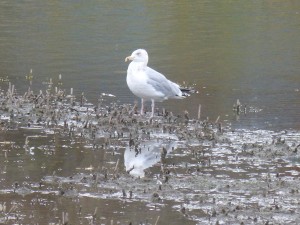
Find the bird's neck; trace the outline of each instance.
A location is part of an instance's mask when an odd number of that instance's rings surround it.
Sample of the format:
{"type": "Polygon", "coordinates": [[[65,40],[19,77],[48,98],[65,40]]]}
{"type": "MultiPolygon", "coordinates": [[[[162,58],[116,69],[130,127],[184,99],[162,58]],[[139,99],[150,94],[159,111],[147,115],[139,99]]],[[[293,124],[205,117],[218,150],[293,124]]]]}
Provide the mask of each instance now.
{"type": "Polygon", "coordinates": [[[131,62],[130,65],[131,69],[136,70],[142,70],[146,69],[147,65],[147,63],[143,62],[131,62]]]}

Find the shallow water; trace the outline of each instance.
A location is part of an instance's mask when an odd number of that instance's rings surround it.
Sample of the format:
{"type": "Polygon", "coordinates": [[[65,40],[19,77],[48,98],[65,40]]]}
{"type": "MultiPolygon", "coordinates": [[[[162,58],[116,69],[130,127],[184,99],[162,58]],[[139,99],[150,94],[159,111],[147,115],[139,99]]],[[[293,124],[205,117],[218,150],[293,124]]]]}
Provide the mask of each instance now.
{"type": "Polygon", "coordinates": [[[45,3],[30,1],[1,1],[0,6],[0,77],[10,80],[19,94],[7,95],[8,82],[1,80],[0,86],[0,223],[12,224],[21,223],[60,224],[68,219],[70,224],[155,224],[207,224],[275,223],[288,224],[299,223],[299,142],[299,93],[300,78],[299,55],[299,22],[300,4],[295,1],[246,1],[201,1],[191,4],[180,1],[166,3],[113,1],[65,2],[50,1],[45,3]],[[150,65],[180,83],[184,82],[200,91],[181,101],[170,100],[157,105],[161,113],[163,107],[175,115],[159,116],[152,123],[145,118],[127,114],[133,106],[124,105],[120,108],[110,102],[133,103],[136,98],[129,92],[125,80],[127,65],[123,60],[134,48],[145,47],[150,55],[150,65]],[[39,98],[24,96],[30,84],[24,75],[28,74],[33,69],[32,89],[36,95],[43,89],[43,95],[39,98]],[[183,113],[184,108],[189,111],[189,118],[196,118],[201,103],[201,121],[188,120],[183,113]],[[232,109],[239,98],[242,111],[238,116],[232,109]],[[61,96],[55,91],[55,86],[68,91],[61,96]],[[86,104],[81,92],[94,105],[86,104]],[[162,147],[169,153],[162,159],[162,147]],[[46,89],[52,94],[47,102],[46,89]],[[70,88],[74,88],[75,97],[70,95],[70,88]],[[99,100],[100,93],[111,93],[114,97],[103,94],[99,100]],[[54,82],[49,87],[49,77],[54,82]],[[223,125],[221,134],[218,125],[223,125]],[[57,79],[62,73],[62,80],[57,79]]]}
{"type": "Polygon", "coordinates": [[[49,78],[55,78],[62,74],[63,82],[67,89],[73,87],[77,94],[84,92],[90,101],[96,103],[100,92],[116,94],[118,100],[124,103],[132,103],[136,98],[130,93],[125,82],[125,74],[127,66],[123,59],[137,48],[146,48],[150,55],[149,65],[179,83],[195,84],[199,93],[181,101],[169,101],[159,105],[180,114],[186,108],[192,116],[197,116],[198,104],[202,104],[202,118],[208,117],[214,120],[219,116],[223,120],[228,120],[239,127],[278,129],[299,128],[300,66],[299,67],[300,51],[299,28],[300,6],[299,1],[221,1],[201,1],[191,4],[187,2],[175,1],[164,3],[155,3],[148,1],[103,1],[75,2],[71,1],[42,3],[35,0],[29,1],[1,1],[0,5],[1,29],[0,76],[9,78],[21,92],[27,89],[25,77],[33,68],[34,85],[37,90],[41,88],[42,82],[49,78]],[[247,106],[248,116],[241,116],[238,123],[233,122],[237,119],[232,114],[232,106],[238,99],[247,106]]]}
{"type": "Polygon", "coordinates": [[[104,105],[100,108],[86,103],[80,107],[80,102],[71,102],[67,96],[57,100],[56,94],[52,94],[48,104],[40,106],[36,97],[13,96],[14,101],[10,102],[10,97],[0,98],[2,115],[0,135],[1,139],[0,144],[0,222],[8,224],[23,223],[28,224],[33,220],[37,223],[62,224],[65,222],[81,224],[130,224],[154,224],[158,223],[186,224],[231,223],[229,224],[279,222],[285,224],[299,222],[299,200],[299,154],[300,132],[290,130],[278,132],[265,130],[252,130],[244,129],[234,130],[230,127],[220,127],[220,123],[212,123],[207,121],[191,120],[184,116],[175,116],[171,114],[162,114],[151,119],[134,114],[130,105],[104,105]]]}

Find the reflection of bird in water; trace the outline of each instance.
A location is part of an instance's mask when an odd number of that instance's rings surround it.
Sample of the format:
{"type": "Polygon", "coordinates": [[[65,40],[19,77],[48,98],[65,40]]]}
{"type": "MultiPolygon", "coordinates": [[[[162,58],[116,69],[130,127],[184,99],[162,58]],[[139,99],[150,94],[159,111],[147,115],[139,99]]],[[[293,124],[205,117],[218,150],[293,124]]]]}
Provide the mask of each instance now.
{"type": "Polygon", "coordinates": [[[153,140],[151,141],[144,142],[139,146],[143,146],[139,152],[136,151],[128,146],[125,151],[124,156],[124,162],[126,169],[126,171],[130,172],[131,175],[139,177],[143,177],[144,175],[144,170],[150,167],[161,160],[161,155],[163,150],[163,154],[166,154],[166,150],[169,153],[174,148],[178,145],[177,144],[175,140],[168,141],[164,140],[153,140]],[[166,149],[164,150],[161,149],[166,149]]]}
{"type": "Polygon", "coordinates": [[[184,92],[189,92],[189,89],[180,89],[179,85],[169,80],[162,74],[154,70],[147,66],[148,60],[148,53],[143,49],[137,49],[129,56],[125,58],[125,62],[128,60],[132,60],[128,67],[127,74],[127,84],[132,93],[141,98],[141,113],[143,116],[144,110],[144,100],[152,100],[152,109],[151,118],[154,114],[155,101],[163,101],[172,98],[177,99],[181,99],[185,97],[184,92]]]}

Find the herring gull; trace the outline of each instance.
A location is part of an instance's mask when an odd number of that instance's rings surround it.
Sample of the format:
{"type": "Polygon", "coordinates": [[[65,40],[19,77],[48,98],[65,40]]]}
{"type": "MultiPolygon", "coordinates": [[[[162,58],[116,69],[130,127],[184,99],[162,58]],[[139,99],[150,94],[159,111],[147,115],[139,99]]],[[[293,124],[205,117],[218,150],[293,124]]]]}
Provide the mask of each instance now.
{"type": "Polygon", "coordinates": [[[148,62],[148,53],[143,49],[138,49],[133,51],[131,55],[125,58],[125,63],[129,60],[133,61],[129,64],[127,72],[127,79],[126,77],[127,84],[132,93],[140,98],[141,98],[141,115],[145,114],[144,113],[144,101],[151,100],[152,104],[152,109],[151,118],[154,114],[155,101],[161,102],[170,98],[177,99],[181,99],[185,97],[183,91],[190,91],[185,89],[181,89],[179,85],[169,80],[162,74],[147,66],[148,62]]]}

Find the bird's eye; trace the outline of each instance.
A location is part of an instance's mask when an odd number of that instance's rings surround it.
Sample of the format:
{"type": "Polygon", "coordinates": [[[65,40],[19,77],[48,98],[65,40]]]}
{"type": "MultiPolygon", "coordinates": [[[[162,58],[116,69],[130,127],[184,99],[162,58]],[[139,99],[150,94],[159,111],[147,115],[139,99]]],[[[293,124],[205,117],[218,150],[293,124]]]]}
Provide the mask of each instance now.
{"type": "Polygon", "coordinates": [[[142,54],[139,52],[135,53],[139,56],[142,54]]]}

